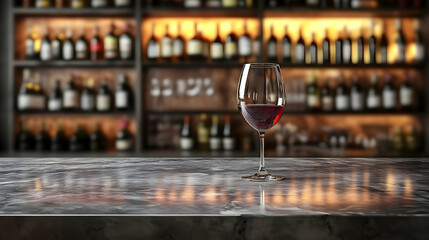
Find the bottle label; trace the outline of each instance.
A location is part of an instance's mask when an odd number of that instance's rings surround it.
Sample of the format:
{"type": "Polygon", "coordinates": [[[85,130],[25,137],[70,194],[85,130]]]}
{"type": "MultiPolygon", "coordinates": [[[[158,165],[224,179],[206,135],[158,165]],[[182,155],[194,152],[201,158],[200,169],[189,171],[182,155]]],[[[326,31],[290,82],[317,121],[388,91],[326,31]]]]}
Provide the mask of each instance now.
{"type": "Polygon", "coordinates": [[[131,0],[115,0],[115,6],[124,7],[122,6],[127,6],[131,5],[131,0]]]}
{"type": "Polygon", "coordinates": [[[386,64],[387,62],[387,48],[385,47],[381,47],[380,50],[380,57],[381,55],[380,62],[382,64],[386,64]]]}
{"type": "Polygon", "coordinates": [[[115,37],[110,36],[106,36],[104,41],[105,53],[105,58],[116,58],[117,56],[117,38],[115,37]]]}
{"type": "Polygon", "coordinates": [[[92,0],[91,2],[91,6],[94,7],[106,7],[107,5],[107,0],[92,0]]]}
{"type": "Polygon", "coordinates": [[[51,44],[52,50],[52,57],[55,58],[59,58],[60,56],[60,50],[61,52],[60,46],[60,42],[56,40],[53,40],[51,44]]]}
{"type": "Polygon", "coordinates": [[[214,59],[219,59],[223,58],[224,54],[223,49],[223,43],[213,42],[211,46],[211,58],[214,59]]]}
{"type": "Polygon", "coordinates": [[[351,45],[349,41],[344,41],[343,44],[343,59],[344,63],[350,63],[351,61],[351,45]]]}
{"type": "Polygon", "coordinates": [[[304,63],[305,51],[304,46],[301,44],[297,44],[296,47],[296,62],[299,63],[304,63]]]}
{"type": "Polygon", "coordinates": [[[50,1],[48,0],[37,0],[35,6],[39,8],[46,7],[50,7],[50,1]]]}
{"type": "Polygon", "coordinates": [[[84,41],[80,40],[79,39],[76,43],[76,58],[79,59],[83,59],[87,58],[87,45],[84,41]]]}
{"type": "Polygon", "coordinates": [[[67,90],[64,92],[63,107],[66,108],[77,108],[77,92],[73,90],[67,90]]]}
{"type": "Polygon", "coordinates": [[[41,45],[40,56],[41,60],[46,61],[46,60],[50,60],[52,57],[51,45],[47,42],[46,42],[41,45]]]}
{"type": "Polygon", "coordinates": [[[394,108],[395,106],[395,101],[396,95],[394,91],[390,90],[384,90],[383,93],[383,107],[386,108],[394,108]]]}
{"type": "Polygon", "coordinates": [[[229,42],[225,44],[225,56],[228,57],[236,56],[237,54],[237,43],[235,42],[229,42]]]}
{"type": "Polygon", "coordinates": [[[60,111],[62,106],[62,104],[61,99],[49,99],[48,104],[48,110],[51,111],[60,111]]]}
{"type": "Polygon", "coordinates": [[[314,95],[307,95],[307,103],[308,107],[317,107],[319,104],[319,100],[318,96],[314,95]]]}
{"type": "Polygon", "coordinates": [[[201,7],[201,1],[199,0],[185,0],[184,2],[184,6],[189,8],[190,7],[201,7]]]}
{"type": "Polygon", "coordinates": [[[159,56],[159,44],[157,43],[153,44],[151,44],[148,48],[148,58],[158,58],[159,56]]]}
{"type": "Polygon", "coordinates": [[[405,60],[405,45],[403,44],[397,44],[397,61],[400,62],[404,62],[405,60]]]}
{"type": "Polygon", "coordinates": [[[161,43],[161,56],[165,58],[168,58],[172,56],[172,43],[171,38],[165,37],[163,37],[161,43]]]}
{"type": "Polygon", "coordinates": [[[283,44],[283,57],[286,58],[290,58],[291,56],[291,45],[287,43],[285,44],[283,44]]]}
{"type": "Polygon", "coordinates": [[[252,47],[252,51],[254,56],[259,56],[260,54],[260,41],[258,40],[254,40],[256,41],[253,41],[252,47]]]}
{"type": "Polygon", "coordinates": [[[202,54],[202,50],[203,46],[202,45],[202,41],[193,39],[192,39],[188,41],[188,47],[187,52],[188,50],[188,55],[200,55],[202,54]]]}
{"type": "Polygon", "coordinates": [[[236,0],[222,0],[222,3],[223,7],[237,7],[238,1],[236,0]]]}
{"type": "Polygon", "coordinates": [[[367,103],[368,108],[372,109],[377,108],[380,106],[380,100],[378,96],[374,96],[375,95],[371,96],[368,96],[367,103]]]}
{"type": "Polygon", "coordinates": [[[85,111],[90,111],[94,110],[94,97],[91,95],[81,95],[81,109],[85,111]]]}
{"type": "Polygon", "coordinates": [[[401,106],[411,106],[413,101],[413,90],[409,88],[405,88],[403,86],[400,90],[400,102],[401,106]]]}
{"type": "Polygon", "coordinates": [[[131,39],[127,36],[124,36],[120,38],[119,42],[120,54],[122,59],[127,59],[131,57],[132,53],[132,43],[131,39]]]}
{"type": "Polygon", "coordinates": [[[348,109],[349,105],[349,100],[347,96],[345,95],[338,95],[340,96],[336,96],[336,106],[337,110],[343,110],[343,111],[348,109]]]}
{"type": "Polygon", "coordinates": [[[127,150],[131,150],[132,146],[132,140],[128,139],[117,139],[116,142],[116,150],[121,151],[127,150]]]}
{"type": "Polygon", "coordinates": [[[213,150],[219,150],[221,146],[221,139],[219,138],[210,138],[209,142],[210,146],[210,149],[213,150]]]}
{"type": "Polygon", "coordinates": [[[235,142],[233,138],[228,137],[224,137],[226,138],[223,138],[222,143],[224,151],[225,150],[233,150],[235,146],[235,142]]]}
{"type": "Polygon", "coordinates": [[[17,106],[19,110],[27,110],[31,109],[32,100],[32,96],[31,96],[28,94],[19,94],[18,97],[17,106]]]}
{"type": "Polygon", "coordinates": [[[250,56],[252,51],[251,40],[250,38],[246,36],[241,36],[243,37],[240,37],[238,42],[239,50],[239,55],[242,56],[250,56]]]}
{"type": "Polygon", "coordinates": [[[72,43],[68,42],[65,42],[63,46],[63,57],[65,60],[69,60],[73,59],[73,48],[72,43]]]}
{"type": "Polygon", "coordinates": [[[176,38],[173,42],[173,56],[174,56],[178,57],[183,55],[183,47],[184,49],[183,42],[181,40],[177,39],[176,38]]]}
{"type": "Polygon", "coordinates": [[[327,96],[323,96],[325,97],[322,97],[322,106],[323,110],[328,111],[334,110],[333,109],[333,102],[332,97],[327,96]]]}
{"type": "Polygon", "coordinates": [[[37,96],[33,96],[31,104],[32,105],[32,109],[40,110],[44,110],[45,108],[45,100],[44,96],[39,96],[39,95],[37,96]]]}
{"type": "Polygon", "coordinates": [[[277,44],[275,42],[271,42],[268,44],[267,51],[268,58],[275,58],[277,55],[277,44]]]}
{"type": "Polygon", "coordinates": [[[90,46],[90,51],[93,52],[98,52],[102,51],[102,45],[99,43],[91,43],[90,46]]]}
{"type": "Polygon", "coordinates": [[[351,96],[351,106],[352,110],[357,111],[363,110],[363,100],[364,102],[363,94],[357,93],[352,93],[351,96]]]}
{"type": "Polygon", "coordinates": [[[201,143],[207,143],[209,140],[209,133],[207,129],[203,128],[199,129],[198,130],[198,142],[201,143]]]}
{"type": "Polygon", "coordinates": [[[110,96],[106,95],[98,95],[97,98],[97,110],[100,111],[106,111],[110,109],[110,96]]]}
{"type": "Polygon", "coordinates": [[[420,43],[421,44],[417,44],[416,49],[416,61],[420,62],[425,60],[425,54],[426,54],[424,45],[420,43]]]}
{"type": "Polygon", "coordinates": [[[34,41],[31,39],[27,39],[26,42],[26,55],[28,56],[32,56],[34,53],[34,41]]]}
{"type": "Polygon", "coordinates": [[[193,139],[188,137],[184,137],[180,138],[180,148],[183,150],[191,150],[193,148],[194,142],[193,144],[193,139]]]}
{"type": "Polygon", "coordinates": [[[75,0],[73,1],[72,2],[72,8],[80,8],[84,7],[84,1],[82,0],[75,0]]]}
{"type": "Polygon", "coordinates": [[[115,104],[116,108],[124,108],[128,107],[128,93],[125,91],[117,91],[115,95],[115,104]]]}

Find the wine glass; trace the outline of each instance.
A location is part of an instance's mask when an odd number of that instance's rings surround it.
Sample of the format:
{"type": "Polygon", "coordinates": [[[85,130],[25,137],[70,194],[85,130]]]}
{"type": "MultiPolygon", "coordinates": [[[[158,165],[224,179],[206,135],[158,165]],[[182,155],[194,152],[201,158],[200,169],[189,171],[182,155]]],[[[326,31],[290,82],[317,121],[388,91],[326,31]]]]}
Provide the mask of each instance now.
{"type": "Polygon", "coordinates": [[[250,63],[244,65],[242,71],[238,85],[237,94],[237,102],[239,110],[241,114],[248,124],[258,132],[260,137],[260,166],[257,174],[241,177],[244,179],[256,181],[274,181],[283,180],[284,177],[272,175],[268,173],[265,167],[264,154],[264,139],[265,133],[279,121],[282,115],[286,102],[286,95],[280,65],[273,63],[250,63]]]}

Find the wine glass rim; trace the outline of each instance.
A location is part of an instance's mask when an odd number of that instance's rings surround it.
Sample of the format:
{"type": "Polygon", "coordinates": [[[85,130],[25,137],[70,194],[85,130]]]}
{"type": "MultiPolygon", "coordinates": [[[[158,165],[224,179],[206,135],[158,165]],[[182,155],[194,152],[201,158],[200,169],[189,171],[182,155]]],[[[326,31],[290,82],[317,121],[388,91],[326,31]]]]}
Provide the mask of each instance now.
{"type": "Polygon", "coordinates": [[[279,67],[279,64],[277,63],[248,63],[244,64],[245,68],[247,66],[254,68],[270,68],[279,67]]]}

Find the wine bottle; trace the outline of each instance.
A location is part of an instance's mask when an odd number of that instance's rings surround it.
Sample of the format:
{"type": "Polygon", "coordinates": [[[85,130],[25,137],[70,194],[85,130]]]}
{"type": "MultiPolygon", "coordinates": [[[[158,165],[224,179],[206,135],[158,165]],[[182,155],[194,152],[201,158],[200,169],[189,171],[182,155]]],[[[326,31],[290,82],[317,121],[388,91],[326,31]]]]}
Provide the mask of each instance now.
{"type": "Polygon", "coordinates": [[[261,53],[261,36],[259,35],[253,39],[252,46],[252,54],[257,60],[260,59],[261,53]]]}
{"type": "Polygon", "coordinates": [[[198,148],[201,150],[208,150],[209,148],[209,127],[207,121],[207,115],[205,114],[201,114],[200,116],[200,120],[197,127],[197,132],[198,148]]]}
{"type": "Polygon", "coordinates": [[[37,42],[37,41],[41,42],[39,41],[41,40],[37,40],[38,38],[37,34],[35,30],[35,29],[34,25],[33,27],[29,27],[27,31],[28,33],[28,35],[25,42],[26,54],[26,59],[30,60],[38,58],[36,50],[37,42]]]}
{"type": "Polygon", "coordinates": [[[365,53],[365,48],[364,31],[362,27],[361,27],[360,31],[361,31],[360,35],[357,40],[357,63],[359,64],[363,64],[365,60],[365,56],[364,51],[365,53]]]}
{"type": "Polygon", "coordinates": [[[78,109],[78,99],[79,99],[77,90],[74,84],[73,79],[72,77],[67,84],[63,94],[63,109],[69,111],[78,109]]]}
{"type": "Polygon", "coordinates": [[[114,3],[115,7],[132,7],[133,4],[133,0],[115,0],[114,3]]]}
{"type": "Polygon", "coordinates": [[[134,102],[134,97],[132,89],[128,83],[125,74],[122,73],[118,75],[118,86],[116,90],[115,97],[115,108],[120,111],[129,111],[133,110],[134,102]]]}
{"type": "Polygon", "coordinates": [[[288,27],[289,26],[285,25],[285,31],[282,44],[283,56],[283,62],[286,63],[291,63],[292,60],[291,55],[291,48],[292,50],[291,44],[292,44],[290,36],[289,37],[288,27]]]}
{"type": "Polygon", "coordinates": [[[21,130],[17,138],[17,149],[20,151],[27,151],[34,150],[35,148],[35,138],[33,133],[29,130],[28,125],[26,122],[22,121],[21,126],[21,130]]]}
{"type": "Polygon", "coordinates": [[[101,129],[100,124],[101,123],[95,123],[93,132],[90,136],[90,150],[93,151],[105,151],[107,148],[107,141],[106,137],[101,129]]]}
{"type": "Polygon", "coordinates": [[[86,41],[84,33],[84,28],[83,25],[80,31],[80,37],[76,40],[75,44],[75,48],[76,54],[75,56],[77,60],[85,60],[89,58],[88,50],[89,50],[87,41],[86,41]]]}
{"type": "Polygon", "coordinates": [[[305,62],[305,43],[303,37],[303,30],[301,26],[300,31],[300,33],[299,38],[296,44],[295,49],[296,47],[295,54],[295,63],[300,64],[306,63],[305,62]]]}
{"type": "Polygon", "coordinates": [[[59,80],[56,80],[53,88],[51,92],[50,97],[48,101],[48,111],[61,111],[62,107],[62,98],[63,98],[59,80]]]}
{"type": "Polygon", "coordinates": [[[375,35],[374,26],[374,20],[371,20],[370,23],[370,28],[369,26],[371,37],[370,35],[369,42],[369,62],[370,64],[374,64],[377,62],[376,59],[378,49],[377,46],[377,40],[375,35]]]}
{"type": "Polygon", "coordinates": [[[98,25],[94,25],[93,30],[93,36],[91,39],[90,43],[91,59],[93,61],[97,61],[102,59],[103,57],[103,50],[104,52],[103,46],[103,42],[99,36],[99,27],[98,25]]]}
{"type": "Polygon", "coordinates": [[[252,54],[252,41],[248,31],[247,21],[244,21],[243,26],[244,30],[244,34],[243,35],[239,37],[238,44],[238,49],[239,55],[242,61],[244,62],[249,60],[252,54]]]}
{"type": "Polygon", "coordinates": [[[151,37],[148,43],[147,50],[147,56],[149,61],[156,61],[159,59],[160,49],[159,43],[158,40],[155,35],[155,22],[152,22],[151,33],[151,37]]]}
{"type": "Polygon", "coordinates": [[[224,119],[223,137],[222,140],[222,146],[225,151],[230,151],[235,149],[235,140],[232,135],[231,126],[231,117],[228,115],[226,115],[224,119]]]}
{"type": "Polygon", "coordinates": [[[38,8],[47,8],[52,7],[51,0],[36,0],[35,3],[35,7],[38,8]]]}
{"type": "MultiPolygon", "coordinates": [[[[216,36],[215,40],[211,43],[211,57],[212,61],[220,61],[224,60],[224,46],[220,37],[219,32],[219,23],[217,23],[216,30],[216,36]]],[[[240,45],[240,42],[239,43],[240,45]]]]}
{"type": "Polygon", "coordinates": [[[386,32],[386,24],[387,23],[383,22],[382,29],[382,33],[380,45],[380,64],[387,64],[387,57],[388,41],[387,36],[385,30],[386,32]]]}
{"type": "Polygon", "coordinates": [[[405,141],[405,150],[412,152],[415,152],[419,150],[420,146],[420,142],[422,142],[417,131],[416,127],[410,124],[411,125],[406,126],[405,132],[406,132],[405,138],[404,143],[405,141]]]}
{"type": "Polygon", "coordinates": [[[51,42],[49,36],[49,29],[47,25],[45,27],[45,35],[42,40],[40,50],[40,60],[44,61],[48,61],[52,59],[52,53],[51,42]]]}
{"type": "Polygon", "coordinates": [[[234,27],[232,23],[231,26],[231,31],[227,36],[225,40],[225,59],[228,60],[234,61],[238,60],[238,41],[237,37],[234,32],[234,27]]]}
{"type": "Polygon", "coordinates": [[[333,93],[331,87],[330,88],[328,79],[324,81],[326,82],[325,83],[321,91],[321,107],[323,111],[333,111],[334,107],[333,93]]]}
{"type": "Polygon", "coordinates": [[[310,111],[318,111],[320,108],[320,89],[317,83],[316,75],[313,71],[310,82],[307,88],[307,109],[310,111]]]}
{"type": "Polygon", "coordinates": [[[359,78],[357,74],[354,75],[353,83],[350,89],[350,100],[351,110],[354,111],[363,111],[364,109],[364,95],[363,90],[359,82],[359,78]]]}
{"type": "Polygon", "coordinates": [[[128,131],[129,121],[127,120],[122,120],[121,123],[121,130],[117,133],[115,145],[117,151],[131,151],[133,148],[133,138],[132,134],[128,131]]]}
{"type": "Polygon", "coordinates": [[[71,151],[79,152],[80,151],[85,151],[89,150],[90,143],[88,134],[84,127],[80,124],[76,124],[74,130],[74,134],[71,136],[69,142],[70,140],[69,146],[71,151]]]}
{"type": "Polygon", "coordinates": [[[132,60],[134,56],[133,57],[134,51],[134,43],[133,38],[130,31],[130,27],[129,23],[126,23],[125,25],[124,32],[120,35],[119,40],[119,45],[120,59],[125,60],[132,60]]]}
{"type": "Polygon", "coordinates": [[[371,83],[371,87],[368,89],[366,102],[366,106],[369,111],[377,111],[379,110],[381,101],[380,100],[380,96],[378,84],[377,79],[377,75],[374,73],[372,73],[370,79],[371,83]]]}
{"type": "Polygon", "coordinates": [[[183,61],[185,57],[185,41],[181,34],[181,25],[182,24],[178,23],[178,34],[176,38],[174,39],[173,44],[173,53],[172,57],[174,61],[183,61]]]}
{"type": "MultiPolygon", "coordinates": [[[[202,54],[204,59],[207,60],[210,58],[210,41],[206,36],[202,35],[203,47],[203,54],[202,54]]],[[[238,53],[237,54],[238,56],[238,53]]]]}
{"type": "Polygon", "coordinates": [[[271,24],[270,29],[270,36],[267,43],[267,55],[268,61],[273,62],[278,62],[277,51],[277,40],[274,34],[274,28],[273,24],[271,24]]]}
{"type": "Polygon", "coordinates": [[[329,64],[331,63],[330,50],[330,46],[329,31],[328,29],[325,29],[325,37],[322,43],[322,48],[323,60],[323,64],[329,64]]]}
{"type": "Polygon", "coordinates": [[[30,78],[31,73],[29,69],[24,69],[23,72],[23,84],[22,84],[18,95],[17,102],[17,106],[18,110],[22,111],[25,110],[31,110],[33,107],[33,99],[34,93],[33,88],[33,84],[30,78]]]}
{"type": "Polygon", "coordinates": [[[105,112],[106,111],[110,111],[111,109],[111,93],[106,82],[104,81],[103,81],[97,95],[96,102],[96,110],[105,112]]]}
{"type": "Polygon", "coordinates": [[[108,0],[91,0],[91,7],[96,8],[103,8],[108,7],[108,0]]]}
{"type": "Polygon", "coordinates": [[[346,64],[350,64],[351,62],[352,42],[349,32],[346,25],[344,28],[344,33],[345,37],[343,41],[342,48],[343,49],[342,51],[343,57],[342,62],[346,64]]]}
{"type": "Polygon", "coordinates": [[[206,3],[206,7],[211,8],[218,8],[222,6],[222,4],[221,0],[207,0],[206,3]]]}
{"type": "Polygon", "coordinates": [[[57,123],[56,126],[56,131],[55,135],[52,136],[51,141],[51,150],[54,151],[64,151],[68,150],[68,143],[69,141],[66,136],[59,123],[57,123]]]}
{"type": "Polygon", "coordinates": [[[87,81],[85,86],[83,90],[82,91],[80,98],[80,102],[81,110],[83,111],[87,111],[89,112],[94,111],[95,107],[95,101],[94,84],[94,80],[93,78],[89,78],[87,81]]]}
{"type": "Polygon", "coordinates": [[[191,129],[190,122],[190,117],[189,115],[185,115],[183,120],[183,124],[181,132],[180,141],[180,146],[181,150],[192,150],[194,145],[191,129]]]}
{"type": "Polygon", "coordinates": [[[71,3],[71,8],[84,8],[85,6],[85,1],[83,0],[72,0],[71,3]]]}
{"type": "Polygon", "coordinates": [[[60,60],[63,58],[62,55],[62,44],[63,36],[58,27],[55,30],[55,37],[52,41],[51,43],[52,57],[53,60],[60,60]]]}
{"type": "Polygon", "coordinates": [[[390,74],[386,74],[385,79],[384,85],[382,93],[383,105],[384,110],[392,110],[396,108],[396,92],[392,83],[392,77],[390,74]]]}
{"type": "Polygon", "coordinates": [[[343,63],[343,39],[341,38],[341,34],[339,31],[337,40],[335,42],[335,63],[337,64],[339,64],[343,63]]]}
{"type": "Polygon", "coordinates": [[[114,34],[115,27],[113,23],[111,23],[109,32],[104,38],[104,58],[107,60],[114,60],[118,58],[118,37],[114,34]]]}
{"type": "Polygon", "coordinates": [[[404,78],[399,90],[399,98],[400,106],[402,110],[410,110],[413,108],[414,100],[414,91],[410,83],[409,77],[408,73],[404,73],[404,78]]]}
{"type": "Polygon", "coordinates": [[[420,28],[420,24],[419,20],[415,20],[414,26],[415,28],[414,38],[414,42],[416,50],[415,56],[414,58],[414,62],[421,63],[425,61],[427,53],[426,52],[426,51],[420,28]]]}
{"type": "Polygon", "coordinates": [[[37,110],[45,110],[46,108],[46,97],[43,89],[41,83],[41,78],[39,73],[37,71],[34,75],[33,94],[32,104],[34,109],[37,110]]]}
{"type": "Polygon", "coordinates": [[[212,151],[220,150],[221,146],[221,139],[219,123],[219,118],[216,114],[212,116],[212,118],[209,141],[209,146],[212,151]]]}
{"type": "Polygon", "coordinates": [[[63,44],[62,54],[64,60],[70,60],[74,59],[74,45],[72,37],[72,30],[70,24],[66,29],[66,39],[63,44]]]}
{"type": "Polygon", "coordinates": [[[169,26],[167,23],[165,26],[165,34],[161,40],[161,56],[164,61],[171,61],[172,53],[172,39],[170,35],[169,34],[169,26]]]}
{"type": "Polygon", "coordinates": [[[319,0],[306,0],[306,6],[309,8],[315,8],[319,7],[319,0]]]}
{"type": "Polygon", "coordinates": [[[197,8],[202,7],[202,1],[200,0],[184,0],[184,7],[187,8],[197,8]]]}
{"type": "Polygon", "coordinates": [[[46,126],[43,122],[40,124],[40,128],[39,132],[36,137],[36,150],[39,151],[48,151],[50,150],[51,140],[50,136],[47,130],[46,131],[46,126]]]}
{"type": "Polygon", "coordinates": [[[402,20],[398,18],[395,22],[396,27],[395,40],[395,48],[396,54],[395,63],[404,63],[405,61],[405,40],[404,35],[402,29],[402,20]]]}
{"type": "Polygon", "coordinates": [[[203,41],[200,28],[199,30],[198,27],[198,25],[196,21],[194,24],[194,29],[195,33],[193,38],[189,39],[187,45],[187,54],[190,60],[199,61],[203,60],[203,41]]]}
{"type": "Polygon", "coordinates": [[[237,7],[238,5],[238,1],[236,0],[222,0],[222,7],[226,8],[233,7],[237,7]]]}
{"type": "Polygon", "coordinates": [[[317,52],[318,54],[317,44],[315,40],[315,33],[312,33],[312,41],[310,45],[310,63],[313,64],[317,64],[318,62],[318,56],[317,52]]]}
{"type": "Polygon", "coordinates": [[[339,83],[336,89],[335,100],[335,105],[336,111],[348,111],[349,109],[349,92],[345,83],[344,77],[341,73],[339,80],[339,83]]]}

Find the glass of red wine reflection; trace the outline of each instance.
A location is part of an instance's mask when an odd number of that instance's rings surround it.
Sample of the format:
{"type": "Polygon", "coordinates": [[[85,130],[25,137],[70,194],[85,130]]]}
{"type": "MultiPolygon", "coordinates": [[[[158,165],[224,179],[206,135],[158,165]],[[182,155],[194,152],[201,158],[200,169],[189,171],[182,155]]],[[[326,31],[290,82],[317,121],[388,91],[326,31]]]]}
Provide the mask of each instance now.
{"type": "Polygon", "coordinates": [[[264,139],[265,133],[279,121],[282,115],[286,102],[286,95],[280,65],[273,63],[250,63],[244,65],[241,74],[237,91],[237,102],[239,111],[248,124],[259,133],[260,139],[260,163],[259,170],[253,175],[242,177],[243,179],[257,181],[276,181],[283,180],[284,177],[272,175],[268,173],[265,167],[264,154],[264,139]]]}

